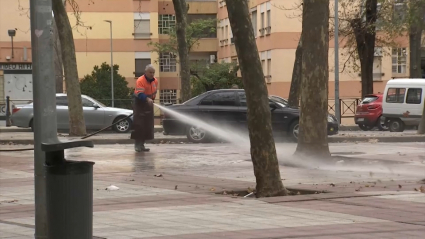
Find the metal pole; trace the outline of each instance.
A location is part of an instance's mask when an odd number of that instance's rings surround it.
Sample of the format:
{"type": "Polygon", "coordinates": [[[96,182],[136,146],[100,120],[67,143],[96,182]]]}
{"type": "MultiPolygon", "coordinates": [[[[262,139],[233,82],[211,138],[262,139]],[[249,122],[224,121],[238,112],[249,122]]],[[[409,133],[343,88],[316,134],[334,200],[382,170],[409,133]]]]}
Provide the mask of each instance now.
{"type": "Polygon", "coordinates": [[[335,36],[334,34],[335,46],[334,48],[335,52],[335,115],[338,121],[338,124],[341,124],[341,110],[339,92],[339,29],[338,8],[338,0],[335,0],[335,8],[334,6],[335,12],[335,36]]]}
{"type": "Polygon", "coordinates": [[[11,41],[12,51],[11,58],[14,58],[14,49],[13,40],[13,36],[11,36],[11,41]]]}
{"type": "Polygon", "coordinates": [[[32,65],[33,79],[33,97],[34,119],[33,123],[34,127],[34,179],[35,201],[35,239],[47,239],[47,232],[46,186],[44,167],[46,157],[45,153],[41,150],[41,143],[55,143],[59,142],[57,136],[56,101],[55,92],[56,94],[54,73],[52,27],[52,0],[30,0],[31,34],[32,55],[33,67],[32,65]]]}
{"type": "Polygon", "coordinates": [[[6,96],[6,126],[9,127],[11,126],[10,117],[10,97],[8,96],[6,96]]]}
{"type": "Polygon", "coordinates": [[[113,59],[113,44],[112,27],[112,20],[110,23],[110,32],[111,52],[111,87],[112,103],[112,107],[114,107],[114,80],[113,59]]]}

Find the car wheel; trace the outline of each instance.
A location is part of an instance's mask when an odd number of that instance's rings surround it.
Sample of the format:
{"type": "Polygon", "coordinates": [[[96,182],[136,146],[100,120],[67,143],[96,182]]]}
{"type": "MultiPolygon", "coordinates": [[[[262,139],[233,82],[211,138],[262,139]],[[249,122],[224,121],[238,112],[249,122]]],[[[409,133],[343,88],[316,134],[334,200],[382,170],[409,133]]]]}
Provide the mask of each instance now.
{"type": "Polygon", "coordinates": [[[190,142],[197,143],[202,143],[207,141],[208,140],[208,136],[207,131],[199,127],[193,126],[191,126],[187,128],[187,137],[190,142]]]}
{"type": "Polygon", "coordinates": [[[368,131],[373,129],[373,126],[363,125],[365,124],[361,124],[357,125],[360,126],[358,127],[364,131],[368,131]]]}
{"type": "Polygon", "coordinates": [[[405,125],[403,121],[399,119],[390,119],[389,124],[389,131],[392,132],[403,132],[405,127],[405,125]]]}
{"type": "Polygon", "coordinates": [[[388,124],[386,118],[382,116],[381,115],[378,119],[376,124],[378,129],[381,131],[388,131],[389,127],[388,129],[388,124]]]}
{"type": "Polygon", "coordinates": [[[32,132],[34,132],[34,129],[33,120],[32,118],[29,125],[30,127],[32,132]]]}
{"type": "Polygon", "coordinates": [[[292,141],[296,142],[298,141],[299,131],[299,122],[297,121],[292,123],[289,129],[289,135],[292,140],[292,141]]]}
{"type": "Polygon", "coordinates": [[[126,133],[130,131],[131,129],[131,125],[132,121],[128,118],[124,120],[120,121],[120,122],[115,124],[115,122],[117,122],[126,117],[118,117],[114,122],[113,129],[115,132],[120,133],[126,133]]]}

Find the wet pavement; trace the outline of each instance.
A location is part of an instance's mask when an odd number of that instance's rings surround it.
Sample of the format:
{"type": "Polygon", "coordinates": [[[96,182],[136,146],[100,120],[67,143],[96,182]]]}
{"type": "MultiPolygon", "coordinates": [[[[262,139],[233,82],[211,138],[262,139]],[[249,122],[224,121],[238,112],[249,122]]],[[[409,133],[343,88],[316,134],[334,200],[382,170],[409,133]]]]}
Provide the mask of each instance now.
{"type": "MultiPolygon", "coordinates": [[[[425,178],[425,143],[345,143],[331,144],[332,159],[300,159],[291,157],[297,144],[277,143],[277,148],[283,184],[295,192],[309,190],[326,193],[257,199],[233,196],[231,191],[245,191],[256,187],[248,148],[225,144],[151,144],[149,153],[134,153],[132,145],[99,145],[92,149],[88,148],[73,149],[66,152],[67,159],[94,161],[94,236],[111,239],[127,238],[422,238],[425,233],[425,194],[425,181],[419,181],[425,178]],[[111,185],[119,187],[117,191],[104,190],[111,185]]],[[[33,155],[32,151],[0,153],[0,238],[30,238],[34,232],[33,155]]],[[[10,144],[9,148],[18,148],[23,146],[10,144]]]]}

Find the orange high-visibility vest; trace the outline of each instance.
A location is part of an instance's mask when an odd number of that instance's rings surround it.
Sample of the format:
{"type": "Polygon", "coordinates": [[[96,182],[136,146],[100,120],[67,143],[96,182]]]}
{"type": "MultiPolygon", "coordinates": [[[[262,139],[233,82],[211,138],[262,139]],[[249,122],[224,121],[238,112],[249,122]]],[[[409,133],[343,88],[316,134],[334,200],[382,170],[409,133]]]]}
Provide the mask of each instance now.
{"type": "Polygon", "coordinates": [[[142,76],[137,79],[136,83],[136,87],[134,92],[135,94],[136,95],[140,93],[144,93],[147,97],[153,99],[151,100],[155,100],[155,99],[157,92],[158,81],[155,77],[154,80],[151,82],[149,82],[143,74],[142,76]]]}

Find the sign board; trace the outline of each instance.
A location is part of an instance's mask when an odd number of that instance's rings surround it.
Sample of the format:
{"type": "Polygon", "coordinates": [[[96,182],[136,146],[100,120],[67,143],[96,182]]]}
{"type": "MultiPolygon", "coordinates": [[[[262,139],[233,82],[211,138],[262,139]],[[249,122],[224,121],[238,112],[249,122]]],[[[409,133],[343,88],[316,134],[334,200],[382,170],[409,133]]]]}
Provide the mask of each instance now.
{"type": "Polygon", "coordinates": [[[0,70],[32,70],[32,64],[30,63],[0,63],[0,70]]]}

